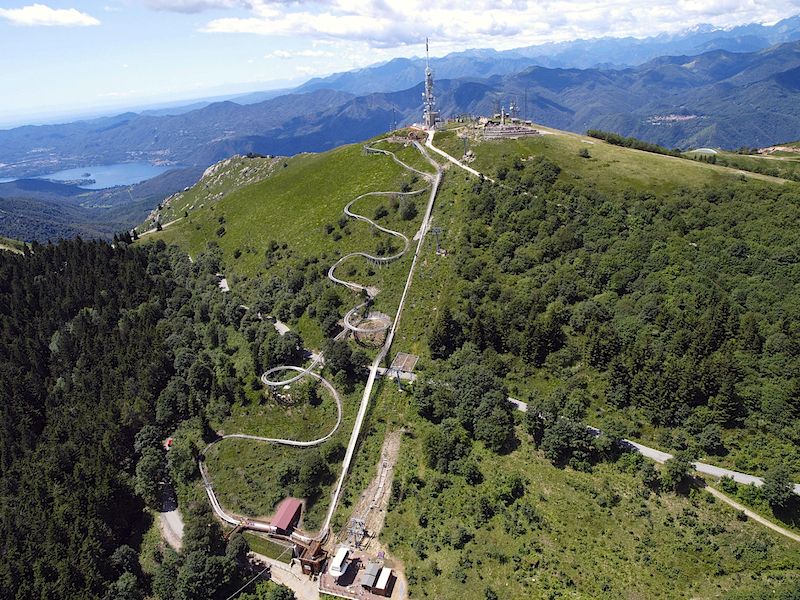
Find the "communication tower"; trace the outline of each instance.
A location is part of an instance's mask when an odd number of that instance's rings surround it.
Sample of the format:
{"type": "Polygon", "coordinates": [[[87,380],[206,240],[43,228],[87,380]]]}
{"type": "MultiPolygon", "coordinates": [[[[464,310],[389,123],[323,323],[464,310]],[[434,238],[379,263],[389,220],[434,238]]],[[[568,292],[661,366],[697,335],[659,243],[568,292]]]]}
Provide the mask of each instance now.
{"type": "Polygon", "coordinates": [[[435,129],[436,124],[439,119],[439,114],[436,110],[435,105],[435,97],[433,91],[433,79],[432,72],[429,65],[429,61],[428,38],[426,38],[426,58],[425,81],[425,89],[423,93],[424,106],[423,111],[423,121],[425,128],[430,130],[435,129]]]}

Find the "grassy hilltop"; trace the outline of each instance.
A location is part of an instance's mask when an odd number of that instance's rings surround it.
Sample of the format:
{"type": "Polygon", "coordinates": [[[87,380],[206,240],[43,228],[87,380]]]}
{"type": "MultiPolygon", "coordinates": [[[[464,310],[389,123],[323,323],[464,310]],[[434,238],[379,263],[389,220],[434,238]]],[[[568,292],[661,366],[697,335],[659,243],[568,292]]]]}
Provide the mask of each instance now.
{"type": "MultiPolygon", "coordinates": [[[[405,432],[381,542],[404,563],[412,598],[762,598],[767,591],[787,595],[800,578],[799,545],[737,515],[704,492],[637,457],[581,437],[583,422],[671,451],[763,476],[781,468],[800,481],[800,330],[800,308],[794,301],[800,280],[799,190],[795,183],[778,177],[624,148],[554,130],[547,135],[519,140],[470,141],[475,168],[499,183],[483,182],[450,165],[434,209],[433,225],[442,227],[446,256],[436,256],[432,239],[425,245],[393,350],[420,354],[419,383],[400,392],[394,384],[378,385],[335,524],[342,525],[378,463],[383,435],[402,427],[405,432]],[[510,394],[559,419],[542,421],[510,411],[501,400],[510,394]],[[561,431],[554,423],[575,423],[561,431]]],[[[374,252],[389,236],[374,235],[367,224],[340,219],[345,203],[371,190],[417,189],[423,185],[386,157],[367,155],[356,145],[287,159],[240,159],[218,172],[216,184],[231,190],[207,201],[202,181],[169,209],[176,222],[144,238],[180,244],[196,261],[217,261],[240,302],[287,321],[307,348],[323,348],[333,320],[358,302],[358,296],[328,282],[324,273],[341,254],[363,249],[374,252]],[[264,161],[262,180],[239,187],[233,184],[248,160],[264,161]]],[[[281,490],[273,470],[295,459],[269,445],[229,445],[210,458],[222,503],[235,509],[267,514],[281,490]]],[[[241,400],[211,419],[214,428],[302,436],[330,420],[330,406],[282,408],[264,400],[255,384],[241,400]]],[[[375,270],[355,261],[339,273],[381,288],[375,307],[393,316],[409,258],[375,270]]],[[[257,349],[245,326],[226,332],[239,375],[252,381],[277,352],[257,349]]],[[[411,236],[419,226],[419,215],[404,220],[400,201],[367,197],[353,208],[411,236]]],[[[728,490],[772,520],[798,531],[797,501],[778,507],[756,490],[728,490]]],[[[361,386],[342,373],[336,382],[352,390],[345,399],[345,428],[349,428],[361,386]]],[[[460,157],[464,146],[454,130],[437,133],[436,145],[460,157]]],[[[394,146],[409,161],[416,160],[411,149],[394,146]]]]}

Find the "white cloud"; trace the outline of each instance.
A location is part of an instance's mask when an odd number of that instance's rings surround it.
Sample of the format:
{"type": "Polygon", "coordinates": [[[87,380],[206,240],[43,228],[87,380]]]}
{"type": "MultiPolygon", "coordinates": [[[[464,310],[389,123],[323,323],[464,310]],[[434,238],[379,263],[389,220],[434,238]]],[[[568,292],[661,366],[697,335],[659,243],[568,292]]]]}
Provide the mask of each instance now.
{"type": "Polygon", "coordinates": [[[298,67],[294,70],[298,73],[305,76],[310,76],[322,73],[328,71],[321,70],[314,67],[298,67]]]}
{"type": "Polygon", "coordinates": [[[128,90],[124,91],[114,91],[102,93],[98,93],[96,97],[103,98],[125,98],[133,96],[139,93],[137,90],[128,90]]]}
{"type": "MultiPolygon", "coordinates": [[[[600,2],[593,0],[477,0],[473,2],[450,0],[332,0],[328,2],[314,2],[275,0],[246,0],[250,14],[242,17],[231,16],[211,20],[201,30],[212,33],[244,33],[292,38],[303,38],[315,42],[326,40],[345,40],[362,43],[372,48],[395,48],[405,46],[418,46],[427,34],[439,49],[491,46],[499,49],[550,41],[558,41],[605,36],[625,36],[644,37],[663,32],[674,33],[700,23],[726,27],[752,22],[770,23],[798,12],[800,0],[664,0],[607,0],[600,2]]],[[[233,0],[147,0],[151,2],[206,2],[220,5],[233,0]]]]}
{"type": "Polygon", "coordinates": [[[334,57],[335,53],[319,50],[305,49],[307,50],[295,50],[291,51],[287,50],[276,50],[264,55],[264,59],[271,59],[276,58],[280,59],[307,58],[334,57]]]}
{"type": "Polygon", "coordinates": [[[100,25],[100,21],[92,16],[73,8],[67,9],[54,9],[48,6],[40,4],[33,4],[24,7],[11,9],[0,8],[0,16],[15,25],[24,26],[92,26],[100,25]]]}
{"type": "Polygon", "coordinates": [[[185,13],[189,14],[202,12],[207,10],[222,9],[228,9],[242,7],[249,7],[247,0],[144,0],[144,4],[148,7],[155,10],[185,13]]]}

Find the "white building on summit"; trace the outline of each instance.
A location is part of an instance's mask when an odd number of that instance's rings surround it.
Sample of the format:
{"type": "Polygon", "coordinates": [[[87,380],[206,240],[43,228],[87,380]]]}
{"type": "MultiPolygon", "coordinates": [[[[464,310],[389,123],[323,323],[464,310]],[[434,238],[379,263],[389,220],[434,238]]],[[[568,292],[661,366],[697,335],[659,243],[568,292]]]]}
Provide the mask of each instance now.
{"type": "Polygon", "coordinates": [[[439,114],[436,110],[435,105],[436,104],[433,92],[433,79],[432,72],[429,65],[428,46],[428,40],[426,37],[426,58],[425,81],[425,89],[423,93],[424,108],[423,109],[423,124],[426,129],[430,130],[435,129],[436,124],[439,120],[439,114]]]}

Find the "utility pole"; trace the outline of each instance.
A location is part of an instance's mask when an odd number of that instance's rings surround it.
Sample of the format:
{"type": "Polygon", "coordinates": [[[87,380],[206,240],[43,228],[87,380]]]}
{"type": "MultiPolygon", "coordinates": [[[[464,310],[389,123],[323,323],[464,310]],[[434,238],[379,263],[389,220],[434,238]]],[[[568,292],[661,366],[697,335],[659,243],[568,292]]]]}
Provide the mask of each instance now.
{"type": "Polygon", "coordinates": [[[430,229],[430,233],[435,236],[436,242],[436,251],[437,255],[441,253],[440,240],[440,236],[443,232],[443,229],[440,227],[433,227],[430,229]]]}

